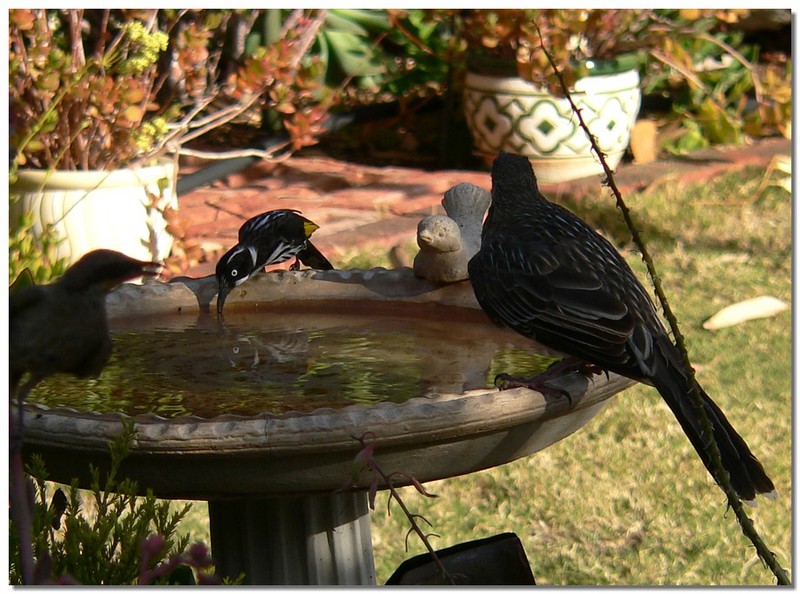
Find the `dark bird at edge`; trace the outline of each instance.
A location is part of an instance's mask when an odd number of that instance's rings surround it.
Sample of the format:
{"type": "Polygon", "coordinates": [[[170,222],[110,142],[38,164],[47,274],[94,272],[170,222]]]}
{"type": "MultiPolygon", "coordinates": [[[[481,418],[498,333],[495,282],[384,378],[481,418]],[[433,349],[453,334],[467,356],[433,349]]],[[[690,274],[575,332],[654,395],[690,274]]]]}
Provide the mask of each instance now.
{"type": "Polygon", "coordinates": [[[105,303],[106,296],[111,289],[122,282],[146,275],[155,275],[160,267],[159,263],[139,261],[113,250],[101,249],[86,253],[56,281],[48,285],[29,285],[9,292],[9,358],[11,393],[17,392],[20,404],[26,393],[43,378],[56,373],[69,373],[81,378],[98,375],[107,362],[112,350],[112,342],[109,335],[105,303]],[[22,387],[18,385],[27,373],[28,379],[22,387]]]}
{"type": "Polygon", "coordinates": [[[715,481],[708,450],[711,438],[716,442],[733,488],[742,500],[752,503],[758,493],[774,499],[776,490],[765,470],[713,400],[698,386],[704,408],[713,428],[712,436],[705,434],[691,398],[692,381],[684,369],[680,353],[668,335],[647,293],[623,258],[611,244],[570,211],[546,200],[539,190],[530,162],[524,157],[501,152],[492,166],[492,202],[483,228],[481,250],[469,261],[469,275],[477,300],[490,319],[552,349],[599,368],[654,386],[668,405],[715,481]]]}
{"type": "Polygon", "coordinates": [[[299,262],[317,270],[330,270],[334,267],[311,242],[309,237],[320,227],[311,221],[300,215],[297,210],[279,209],[260,214],[246,221],[239,230],[238,243],[229,250],[221,257],[216,266],[216,276],[219,286],[217,302],[217,311],[221,316],[226,298],[232,289],[242,284],[253,275],[263,270],[265,266],[284,262],[292,258],[297,258],[292,269],[299,269],[299,262]]]}

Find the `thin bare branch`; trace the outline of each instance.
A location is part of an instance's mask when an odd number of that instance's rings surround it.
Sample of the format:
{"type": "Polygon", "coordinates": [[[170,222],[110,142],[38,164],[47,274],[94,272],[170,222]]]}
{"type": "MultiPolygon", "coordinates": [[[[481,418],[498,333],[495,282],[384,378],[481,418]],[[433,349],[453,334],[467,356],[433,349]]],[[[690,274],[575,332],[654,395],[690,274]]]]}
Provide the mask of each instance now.
{"type": "Polygon", "coordinates": [[[246,149],[216,152],[191,149],[181,146],[178,151],[181,156],[190,156],[208,160],[225,160],[243,157],[254,157],[278,161],[284,160],[284,157],[275,157],[276,153],[284,151],[291,143],[287,141],[268,150],[262,150],[250,148],[246,149]]]}
{"type": "MultiPolygon", "coordinates": [[[[680,353],[685,370],[691,379],[692,389],[690,393],[703,430],[708,435],[712,435],[713,431],[701,398],[693,367],[690,361],[684,338],[661,285],[653,260],[632,219],[630,212],[615,182],[611,168],[607,164],[604,153],[599,149],[596,139],[591,133],[571,95],[562,75],[539,30],[534,22],[539,34],[543,50],[558,79],[564,93],[582,128],[589,138],[593,150],[597,155],[606,175],[605,182],[614,194],[617,204],[631,233],[632,239],[641,253],[654,286],[656,295],[661,305],[680,353]]],[[[744,510],[743,504],[731,486],[728,474],[723,468],[718,446],[714,440],[710,440],[707,450],[715,471],[715,477],[727,497],[729,506],[734,510],[743,533],[751,540],[760,558],[772,571],[780,585],[791,585],[787,573],[778,562],[774,553],[767,547],[744,510]]]]}
{"type": "MultiPolygon", "coordinates": [[[[428,537],[422,530],[417,522],[417,518],[424,520],[428,525],[432,527],[432,525],[427,519],[420,515],[411,513],[400,496],[392,480],[392,476],[385,473],[378,463],[376,459],[372,456],[369,467],[382,478],[386,487],[389,491],[390,495],[389,500],[393,499],[398,503],[410,524],[410,529],[406,536],[406,549],[408,536],[412,530],[418,536],[428,551],[441,574],[450,584],[455,585],[454,579],[447,570],[430,543],[428,537]]],[[[366,446],[365,437],[363,436],[357,440],[364,446],[366,446]]]]}

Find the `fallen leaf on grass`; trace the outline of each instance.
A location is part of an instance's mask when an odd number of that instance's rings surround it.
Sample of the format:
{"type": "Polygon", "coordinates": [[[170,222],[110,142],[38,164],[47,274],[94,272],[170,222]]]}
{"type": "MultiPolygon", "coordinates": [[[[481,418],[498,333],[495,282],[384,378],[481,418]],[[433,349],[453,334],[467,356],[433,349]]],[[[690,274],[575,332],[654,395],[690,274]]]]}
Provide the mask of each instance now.
{"type": "Polygon", "coordinates": [[[761,296],[733,304],[725,307],[709,318],[702,326],[708,330],[715,330],[737,324],[749,320],[773,316],[788,309],[788,305],[779,299],[769,296],[761,296]]]}

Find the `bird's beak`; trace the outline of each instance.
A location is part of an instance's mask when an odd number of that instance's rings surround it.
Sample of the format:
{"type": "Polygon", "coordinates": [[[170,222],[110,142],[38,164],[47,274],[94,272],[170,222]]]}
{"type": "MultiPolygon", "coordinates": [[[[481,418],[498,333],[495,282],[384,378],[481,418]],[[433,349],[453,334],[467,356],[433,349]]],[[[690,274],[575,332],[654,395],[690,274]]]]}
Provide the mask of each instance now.
{"type": "Polygon", "coordinates": [[[163,267],[160,263],[156,262],[141,262],[141,272],[142,276],[156,276],[162,271],[163,267]]]}
{"type": "Polygon", "coordinates": [[[426,229],[426,230],[419,231],[418,236],[418,242],[422,247],[422,244],[429,245],[433,243],[434,238],[432,233],[426,229]]]}
{"type": "Polygon", "coordinates": [[[156,262],[150,262],[134,260],[131,259],[127,265],[127,269],[119,274],[115,277],[111,277],[98,283],[105,288],[108,292],[121,283],[144,277],[148,277],[157,276],[161,271],[163,266],[156,262]]]}
{"type": "Polygon", "coordinates": [[[221,316],[223,312],[224,303],[228,294],[229,294],[233,287],[229,286],[227,282],[223,279],[219,281],[219,288],[217,298],[217,311],[219,316],[221,316]]]}

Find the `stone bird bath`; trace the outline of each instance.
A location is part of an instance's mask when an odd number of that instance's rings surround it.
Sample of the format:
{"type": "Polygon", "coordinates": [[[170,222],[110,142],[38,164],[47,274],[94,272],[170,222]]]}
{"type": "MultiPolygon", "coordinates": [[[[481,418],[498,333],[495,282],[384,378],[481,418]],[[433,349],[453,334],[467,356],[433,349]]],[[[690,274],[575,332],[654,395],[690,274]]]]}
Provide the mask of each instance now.
{"type": "MultiPolygon", "coordinates": [[[[204,500],[209,504],[212,554],[221,574],[234,577],[244,571],[247,584],[375,584],[366,490],[340,491],[353,474],[353,459],[361,448],[355,438],[371,432],[376,444],[376,458],[385,472],[402,471],[423,482],[475,472],[530,455],[573,433],[599,412],[612,396],[632,383],[618,376],[566,376],[552,381],[568,390],[572,398],[547,397],[526,388],[500,392],[491,386],[491,373],[516,370],[491,366],[498,349],[536,349],[536,345],[492,325],[479,309],[468,281],[441,285],[418,278],[408,268],[391,270],[275,272],[261,275],[230,293],[223,322],[211,313],[217,285],[213,277],[121,286],[106,301],[120,370],[103,372],[95,391],[109,374],[112,390],[111,409],[86,395],[84,403],[54,404],[34,391],[25,407],[24,454],[42,454],[52,480],[68,483],[74,476],[87,486],[89,462],[104,470],[109,464],[108,443],[120,433],[123,416],[133,416],[138,433],[120,472],[159,497],[204,500]],[[356,369],[373,364],[380,373],[356,396],[375,395],[375,399],[338,401],[330,389],[318,404],[312,376],[336,374],[342,361],[336,345],[326,354],[316,346],[319,336],[330,335],[341,341],[376,332],[386,335],[377,346],[354,351],[356,369]],[[126,352],[125,336],[156,329],[146,349],[158,355],[133,367],[134,351],[126,352]],[[253,384],[246,399],[255,410],[240,410],[239,391],[225,396],[225,384],[213,393],[217,371],[233,383],[253,384]],[[194,353],[192,341],[172,342],[157,332],[198,332],[206,346],[194,353]],[[151,409],[132,406],[128,388],[137,386],[156,403],[151,409]],[[384,384],[410,381],[405,397],[382,398],[384,384]],[[176,407],[169,398],[173,389],[185,395],[176,407]],[[327,362],[311,374],[309,360],[327,362]],[[298,374],[306,379],[304,391],[296,388],[298,374]],[[259,391],[272,392],[262,406],[259,391]],[[154,383],[149,372],[161,373],[154,383]],[[206,348],[217,340],[217,350],[206,348]]],[[[369,487],[370,477],[362,475],[360,486],[369,487]]]]}

